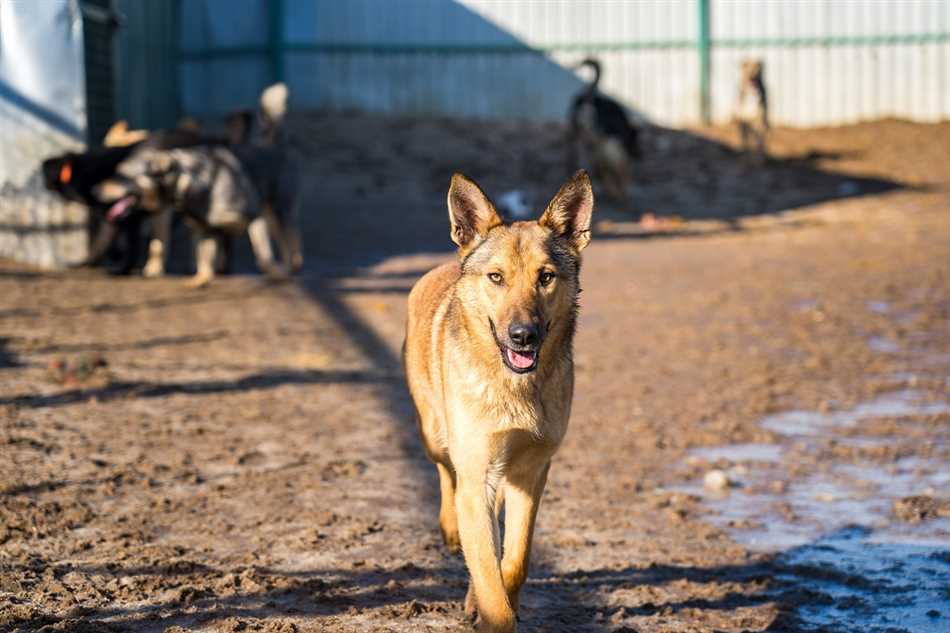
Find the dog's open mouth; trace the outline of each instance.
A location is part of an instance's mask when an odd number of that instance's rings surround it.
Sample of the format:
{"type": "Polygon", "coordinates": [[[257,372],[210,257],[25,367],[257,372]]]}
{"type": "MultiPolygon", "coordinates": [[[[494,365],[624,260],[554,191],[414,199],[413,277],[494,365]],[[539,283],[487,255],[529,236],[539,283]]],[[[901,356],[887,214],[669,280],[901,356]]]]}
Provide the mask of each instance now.
{"type": "Polygon", "coordinates": [[[516,350],[502,346],[502,356],[505,363],[508,368],[517,373],[526,373],[536,369],[538,358],[538,354],[537,350],[516,350]]]}
{"type": "Polygon", "coordinates": [[[110,222],[114,222],[124,217],[134,205],[136,200],[136,197],[132,195],[128,195],[113,203],[108,210],[106,214],[106,219],[110,222]]]}
{"type": "Polygon", "coordinates": [[[499,340],[493,319],[489,319],[489,323],[490,329],[501,354],[503,362],[509,370],[519,374],[527,373],[532,371],[537,367],[538,359],[538,348],[530,349],[516,350],[506,346],[499,340]]]}

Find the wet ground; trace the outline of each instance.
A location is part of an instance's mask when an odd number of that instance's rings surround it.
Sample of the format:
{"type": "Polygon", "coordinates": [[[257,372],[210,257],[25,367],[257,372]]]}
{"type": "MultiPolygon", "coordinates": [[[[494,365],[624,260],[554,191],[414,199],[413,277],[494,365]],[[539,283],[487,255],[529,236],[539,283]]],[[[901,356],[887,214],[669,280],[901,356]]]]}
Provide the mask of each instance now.
{"type": "MultiPolygon", "coordinates": [[[[631,206],[604,205],[584,267],[574,416],[545,493],[520,631],[936,631],[950,628],[950,395],[950,227],[947,165],[932,158],[950,146],[950,127],[883,122],[833,130],[778,132],[776,158],[766,169],[751,168],[729,150],[730,130],[652,131],[657,150],[643,167],[647,181],[631,206]],[[670,215],[682,216],[656,234],[633,220],[644,211],[670,215]]],[[[437,528],[435,475],[417,442],[398,362],[407,291],[419,274],[449,256],[442,188],[454,161],[493,192],[519,187],[542,200],[557,188],[556,128],[526,125],[315,117],[297,121],[313,174],[308,269],[298,282],[271,286],[256,276],[222,278],[204,292],[185,289],[181,279],[113,279],[88,270],[49,275],[4,262],[0,276],[0,631],[466,631],[460,607],[466,583],[463,561],[444,553],[437,528]]]]}

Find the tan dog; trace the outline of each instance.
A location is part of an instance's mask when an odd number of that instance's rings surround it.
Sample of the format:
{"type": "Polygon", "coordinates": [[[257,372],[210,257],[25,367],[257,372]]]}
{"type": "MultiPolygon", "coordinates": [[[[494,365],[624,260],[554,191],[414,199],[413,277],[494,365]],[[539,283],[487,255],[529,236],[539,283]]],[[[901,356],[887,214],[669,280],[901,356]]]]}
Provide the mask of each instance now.
{"type": "Polygon", "coordinates": [[[411,290],[403,361],[425,449],[439,471],[441,494],[440,525],[446,545],[452,550],[462,549],[472,579],[464,607],[470,616],[478,615],[480,631],[515,632],[520,589],[526,578],[533,529],[550,462],[567,430],[573,390],[572,343],[578,306],[580,253],[589,242],[593,197],[587,173],[580,171],[561,188],[539,220],[503,225],[493,205],[477,185],[459,173],[454,175],[447,195],[452,237],[458,248],[459,261],[440,266],[423,276],[411,290]],[[499,539],[498,516],[502,499],[506,506],[503,558],[499,539]]]}
{"type": "Polygon", "coordinates": [[[739,89],[734,116],[734,120],[739,127],[741,150],[749,155],[755,164],[763,165],[767,158],[766,138],[769,130],[768,109],[768,100],[764,80],[764,66],[760,60],[746,59],[741,62],[739,89]]]}

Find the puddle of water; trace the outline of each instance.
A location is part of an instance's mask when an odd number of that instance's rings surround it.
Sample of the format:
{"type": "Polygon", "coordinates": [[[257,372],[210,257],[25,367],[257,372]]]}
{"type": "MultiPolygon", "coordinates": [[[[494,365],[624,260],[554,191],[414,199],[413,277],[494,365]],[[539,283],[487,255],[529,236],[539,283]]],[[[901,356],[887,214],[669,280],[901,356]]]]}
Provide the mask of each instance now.
{"type": "Polygon", "coordinates": [[[939,467],[932,463],[916,457],[907,457],[883,468],[856,464],[843,464],[836,467],[835,471],[859,485],[863,483],[874,488],[876,492],[886,497],[894,499],[916,494],[936,494],[950,485],[950,471],[939,467]]]}
{"type": "Polygon", "coordinates": [[[862,419],[874,417],[890,417],[912,415],[930,415],[950,412],[950,405],[941,402],[933,403],[922,403],[923,395],[920,391],[905,390],[886,394],[848,410],[824,414],[816,412],[802,411],[790,411],[767,416],[761,423],[762,427],[775,432],[790,436],[812,436],[825,434],[835,428],[847,428],[855,426],[862,419]]]}
{"type": "Polygon", "coordinates": [[[783,450],[782,446],[775,444],[758,444],[750,443],[733,445],[696,448],[690,451],[690,455],[713,462],[723,459],[733,462],[776,462],[781,461],[783,450]]]}
{"type": "MultiPolygon", "coordinates": [[[[680,489],[703,497],[712,512],[709,521],[727,530],[736,541],[753,550],[775,552],[777,572],[776,600],[795,610],[803,631],[856,630],[878,633],[922,633],[950,628],[950,518],[931,519],[918,524],[902,523],[891,511],[896,500],[916,493],[942,497],[950,487],[950,469],[945,462],[913,456],[883,465],[874,462],[824,463],[814,457],[820,443],[801,442],[802,438],[824,437],[859,446],[878,446],[896,439],[862,434],[860,422],[868,418],[938,414],[950,411],[947,402],[927,402],[924,392],[907,390],[885,394],[847,410],[828,413],[790,411],[763,418],[762,427],[786,436],[800,448],[786,453],[781,445],[747,444],[696,449],[691,454],[713,461],[722,458],[745,465],[727,469],[727,474],[739,486],[718,494],[704,489],[701,480],[680,489]],[[809,475],[799,475],[802,464],[813,464],[809,475]],[[848,437],[840,435],[841,429],[850,429],[848,437]]],[[[936,430],[932,442],[943,442],[947,436],[936,430]]]]}
{"type": "Polygon", "coordinates": [[[804,587],[809,591],[807,603],[799,605],[797,611],[807,630],[859,630],[867,632],[922,633],[950,629],[950,594],[947,590],[950,579],[950,547],[875,542],[871,530],[850,526],[809,545],[790,550],[777,558],[780,601],[784,590],[794,596],[804,587]]]}
{"type": "Polygon", "coordinates": [[[892,354],[900,351],[900,348],[898,344],[886,338],[877,336],[871,336],[868,341],[868,345],[870,349],[876,352],[892,354]]]}

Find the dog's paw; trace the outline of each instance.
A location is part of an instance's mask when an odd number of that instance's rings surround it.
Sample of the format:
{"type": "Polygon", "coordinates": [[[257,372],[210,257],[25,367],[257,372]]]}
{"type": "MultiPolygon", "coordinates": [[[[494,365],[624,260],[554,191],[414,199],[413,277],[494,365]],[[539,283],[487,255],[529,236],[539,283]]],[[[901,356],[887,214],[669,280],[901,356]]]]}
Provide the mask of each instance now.
{"type": "Polygon", "coordinates": [[[458,554],[461,550],[460,537],[457,529],[451,530],[440,526],[444,543],[450,554],[458,554]]]}
{"type": "Polygon", "coordinates": [[[149,278],[156,278],[164,276],[164,268],[162,263],[153,260],[149,260],[143,270],[143,276],[149,278]]]}
{"type": "Polygon", "coordinates": [[[274,262],[268,262],[266,263],[260,263],[259,266],[261,270],[270,282],[283,282],[290,279],[290,275],[285,267],[274,262]]]}
{"type": "Polygon", "coordinates": [[[185,284],[187,288],[197,289],[204,288],[208,286],[213,278],[212,276],[205,274],[201,274],[199,273],[190,278],[185,284]]]}
{"type": "Polygon", "coordinates": [[[470,582],[466,595],[463,608],[466,619],[472,624],[474,625],[478,617],[477,607],[474,590],[472,585],[470,582]]]}

